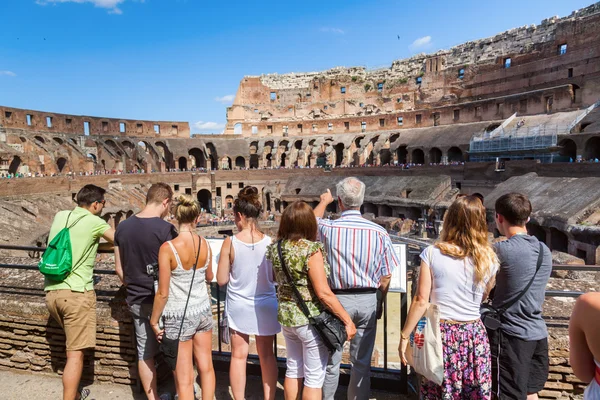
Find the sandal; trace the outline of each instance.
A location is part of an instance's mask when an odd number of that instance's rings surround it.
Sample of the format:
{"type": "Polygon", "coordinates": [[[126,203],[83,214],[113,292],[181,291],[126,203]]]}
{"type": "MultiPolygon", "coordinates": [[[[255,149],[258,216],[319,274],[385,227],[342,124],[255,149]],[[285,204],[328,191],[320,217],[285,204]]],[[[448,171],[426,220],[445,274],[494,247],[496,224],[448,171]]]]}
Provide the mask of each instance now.
{"type": "Polygon", "coordinates": [[[79,395],[80,397],[76,400],[86,400],[89,396],[91,392],[90,389],[84,388],[83,388],[79,391],[79,395]]]}

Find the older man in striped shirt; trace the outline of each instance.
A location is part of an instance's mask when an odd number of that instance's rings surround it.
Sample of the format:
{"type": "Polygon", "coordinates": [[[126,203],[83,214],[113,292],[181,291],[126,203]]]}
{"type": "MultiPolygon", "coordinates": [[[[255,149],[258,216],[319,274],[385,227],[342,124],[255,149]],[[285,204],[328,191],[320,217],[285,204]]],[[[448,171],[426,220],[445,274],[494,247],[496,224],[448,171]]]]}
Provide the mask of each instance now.
{"type": "MultiPolygon", "coordinates": [[[[363,218],[359,212],[364,198],[365,184],[352,176],[338,183],[336,187],[339,208],[342,212],[341,218],[334,220],[322,219],[326,208],[334,200],[329,190],[321,196],[321,201],[314,211],[318,221],[319,238],[324,244],[331,271],[329,282],[332,289],[356,325],[357,333],[350,343],[350,359],[352,366],[348,395],[349,400],[361,400],[369,398],[371,361],[376,335],[377,305],[377,290],[385,297],[387,293],[394,268],[400,264],[387,231],[380,226],[363,218]]],[[[323,399],[333,400],[338,384],[340,365],[343,353],[339,351],[331,355],[323,390],[323,399]]]]}

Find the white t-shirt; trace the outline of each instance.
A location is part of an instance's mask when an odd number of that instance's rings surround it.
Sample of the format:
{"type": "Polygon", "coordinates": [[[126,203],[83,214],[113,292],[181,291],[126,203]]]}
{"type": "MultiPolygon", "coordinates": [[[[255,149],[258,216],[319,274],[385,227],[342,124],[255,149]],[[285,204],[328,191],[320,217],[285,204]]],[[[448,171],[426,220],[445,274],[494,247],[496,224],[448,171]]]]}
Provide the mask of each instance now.
{"type": "Polygon", "coordinates": [[[482,283],[476,285],[473,279],[474,267],[471,258],[461,259],[456,259],[443,254],[437,247],[429,246],[420,255],[421,259],[430,266],[432,277],[432,286],[430,298],[430,303],[438,305],[440,312],[440,318],[458,321],[469,321],[478,319],[480,315],[480,305],[489,279],[497,273],[498,265],[494,266],[482,283]]]}

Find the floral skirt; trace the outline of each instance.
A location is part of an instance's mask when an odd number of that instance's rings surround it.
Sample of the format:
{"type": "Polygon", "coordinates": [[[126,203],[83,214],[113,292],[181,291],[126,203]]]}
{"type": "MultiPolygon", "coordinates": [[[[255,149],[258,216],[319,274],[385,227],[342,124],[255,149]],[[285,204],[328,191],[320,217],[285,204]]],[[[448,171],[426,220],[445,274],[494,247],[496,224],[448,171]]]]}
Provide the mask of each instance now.
{"type": "Polygon", "coordinates": [[[468,323],[453,323],[442,320],[440,324],[443,347],[443,356],[445,369],[443,382],[441,386],[429,381],[425,380],[421,387],[421,399],[442,400],[458,400],[467,399],[471,400],[490,399],[492,382],[491,373],[491,362],[490,347],[486,330],[482,322],[478,321],[468,323]]]}

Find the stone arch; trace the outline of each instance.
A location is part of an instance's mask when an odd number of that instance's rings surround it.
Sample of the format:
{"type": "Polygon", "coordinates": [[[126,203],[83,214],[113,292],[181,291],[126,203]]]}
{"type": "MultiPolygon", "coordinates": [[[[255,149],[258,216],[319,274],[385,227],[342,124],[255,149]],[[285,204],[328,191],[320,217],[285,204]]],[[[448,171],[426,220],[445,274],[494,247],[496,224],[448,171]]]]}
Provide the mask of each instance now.
{"type": "Polygon", "coordinates": [[[451,147],[448,151],[448,162],[462,162],[463,160],[463,154],[460,148],[456,147],[451,147]]]}
{"type": "Polygon", "coordinates": [[[294,142],[294,146],[296,150],[301,150],[302,148],[302,140],[297,140],[294,142]]]}
{"type": "Polygon", "coordinates": [[[235,160],[235,166],[242,169],[246,167],[246,161],[244,157],[242,156],[237,156],[235,160]]]}
{"type": "Polygon", "coordinates": [[[76,145],[78,144],[76,140],[77,139],[72,138],[68,139],[75,145],[76,145]]]}
{"type": "Polygon", "coordinates": [[[45,143],[45,139],[41,136],[37,135],[33,137],[35,138],[34,139],[42,143],[45,143]]]}
{"type": "MultiPolygon", "coordinates": [[[[135,145],[130,141],[129,140],[125,140],[121,142],[124,147],[130,150],[134,150],[135,149],[135,145]]],[[[142,143],[143,145],[143,142],[139,142],[142,143]]]]}
{"type": "Polygon", "coordinates": [[[567,235],[563,232],[553,227],[550,230],[550,238],[551,246],[550,246],[552,250],[567,253],[568,249],[569,240],[567,235]]]}
{"type": "Polygon", "coordinates": [[[434,147],[430,149],[429,154],[429,159],[430,163],[439,164],[441,163],[442,153],[442,152],[439,148],[435,147],[434,147]]]}
{"type": "Polygon", "coordinates": [[[93,162],[95,164],[97,162],[97,158],[95,154],[91,153],[88,153],[87,156],[87,158],[93,162]]]}
{"type": "Polygon", "coordinates": [[[529,234],[536,237],[539,241],[546,243],[546,233],[544,229],[538,225],[532,223],[528,223],[526,227],[529,234]]]}
{"type": "Polygon", "coordinates": [[[259,168],[259,156],[256,154],[251,154],[250,157],[250,162],[249,167],[251,168],[255,168],[255,169],[259,168]]]}
{"type": "Polygon", "coordinates": [[[343,162],[344,156],[344,145],[343,143],[339,143],[334,146],[335,154],[335,166],[341,166],[343,162]]]}
{"type": "Polygon", "coordinates": [[[173,155],[166,144],[161,141],[159,141],[155,143],[155,144],[161,154],[162,158],[165,163],[165,167],[169,169],[174,167],[173,159],[173,155]]]}
{"type": "MultiPolygon", "coordinates": [[[[63,172],[63,170],[67,164],[67,162],[66,158],[62,157],[59,157],[56,162],[58,170],[58,172],[63,172]]],[[[65,172],[67,172],[66,170],[65,172]]]]}
{"type": "Polygon", "coordinates": [[[22,162],[21,158],[18,156],[14,156],[9,166],[9,171],[8,169],[9,174],[15,174],[18,172],[22,162]]]}
{"type": "Polygon", "coordinates": [[[591,160],[600,159],[600,137],[596,136],[589,139],[587,141],[585,145],[584,158],[587,160],[591,160]]]}
{"type": "Polygon", "coordinates": [[[216,149],[213,143],[211,142],[210,142],[206,144],[206,146],[208,154],[211,164],[211,169],[215,170],[219,168],[219,166],[217,162],[218,158],[218,154],[216,149]]]}
{"type": "Polygon", "coordinates": [[[411,162],[415,164],[424,164],[425,162],[424,153],[422,149],[415,149],[412,151],[411,158],[411,162]]]}
{"type": "Polygon", "coordinates": [[[203,208],[208,211],[212,210],[212,195],[209,189],[202,189],[198,191],[197,195],[197,199],[201,206],[203,208]]]}
{"type": "Polygon", "coordinates": [[[232,209],[233,207],[234,199],[232,195],[227,195],[225,199],[226,208],[228,209],[232,209]]]}
{"type": "Polygon", "coordinates": [[[259,145],[258,141],[254,141],[250,143],[250,145],[249,150],[250,154],[257,154],[259,145]]]}
{"type": "Polygon", "coordinates": [[[197,148],[193,148],[188,151],[188,153],[192,162],[191,168],[206,168],[206,158],[203,151],[197,148]]]}
{"type": "Polygon", "coordinates": [[[384,165],[391,164],[391,153],[389,149],[385,148],[386,149],[381,149],[379,154],[380,160],[380,165],[384,165]]]}
{"type": "Polygon", "coordinates": [[[22,143],[25,143],[27,140],[25,137],[21,136],[19,138],[22,143]]]}
{"type": "Polygon", "coordinates": [[[397,160],[399,164],[405,164],[407,163],[408,155],[407,146],[403,145],[405,146],[400,146],[396,151],[397,160]]]}
{"type": "Polygon", "coordinates": [[[234,126],[234,134],[239,135],[241,135],[243,132],[242,124],[240,123],[236,123],[234,126]]]}
{"type": "Polygon", "coordinates": [[[272,155],[273,154],[269,153],[265,156],[266,162],[266,167],[271,167],[272,165],[272,155]]]}
{"type": "Polygon", "coordinates": [[[287,159],[286,153],[282,153],[280,157],[280,166],[285,168],[287,159]]]}
{"type": "Polygon", "coordinates": [[[84,145],[86,147],[96,147],[97,145],[96,141],[90,138],[89,138],[85,140],[84,145]]]}
{"type": "Polygon", "coordinates": [[[59,145],[63,145],[64,142],[63,139],[62,139],[58,137],[53,137],[53,140],[59,145]]]}
{"type": "Polygon", "coordinates": [[[232,161],[230,157],[226,156],[224,156],[221,160],[221,169],[225,169],[232,170],[232,161]]]}
{"type": "Polygon", "coordinates": [[[560,149],[560,156],[565,159],[565,161],[569,160],[570,159],[574,161],[576,160],[577,156],[577,146],[575,142],[573,140],[569,139],[564,139],[559,143],[560,149]]]}
{"type": "Polygon", "coordinates": [[[371,213],[375,215],[376,216],[378,216],[378,208],[377,206],[373,204],[365,201],[361,207],[361,212],[362,214],[371,213]]]}
{"type": "Polygon", "coordinates": [[[187,169],[187,158],[185,157],[180,157],[178,160],[178,169],[182,171],[186,171],[187,169]]]}

